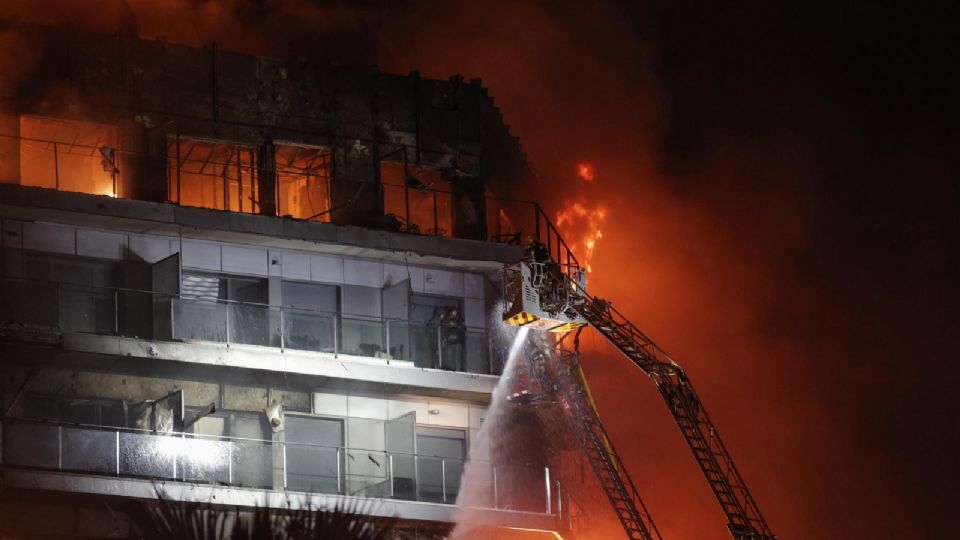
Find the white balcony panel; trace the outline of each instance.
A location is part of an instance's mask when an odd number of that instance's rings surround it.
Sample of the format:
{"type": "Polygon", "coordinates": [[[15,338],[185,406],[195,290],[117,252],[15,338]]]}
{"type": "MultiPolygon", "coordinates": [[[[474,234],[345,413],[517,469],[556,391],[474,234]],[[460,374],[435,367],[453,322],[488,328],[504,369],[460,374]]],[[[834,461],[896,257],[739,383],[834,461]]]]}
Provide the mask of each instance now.
{"type": "Polygon", "coordinates": [[[425,400],[388,400],[388,409],[389,419],[393,420],[411,412],[416,412],[416,422],[426,424],[428,416],[428,402],[425,400]]]}
{"type": "Polygon", "coordinates": [[[170,239],[162,237],[154,237],[134,235],[130,235],[128,241],[129,254],[132,258],[152,264],[157,262],[167,257],[172,254],[170,239]]]}
{"type": "Polygon", "coordinates": [[[388,419],[388,401],[384,399],[350,395],[347,399],[348,401],[348,411],[350,417],[384,420],[388,419]]]}
{"type": "Polygon", "coordinates": [[[348,417],[348,404],[346,395],[326,393],[314,393],[314,413],[319,415],[348,417]]]}
{"type": "Polygon", "coordinates": [[[343,262],[340,258],[315,255],[311,257],[311,280],[327,283],[340,284],[344,282],[344,273],[343,262]]]}
{"type": "Polygon", "coordinates": [[[484,297],[484,286],[483,277],[478,274],[466,273],[463,274],[464,288],[464,296],[468,298],[483,299],[484,297]]]}
{"type": "Polygon", "coordinates": [[[469,424],[469,418],[468,407],[466,404],[442,401],[430,400],[428,405],[429,411],[427,423],[430,425],[467,428],[469,424]]]}
{"type": "Polygon", "coordinates": [[[383,286],[383,263],[348,259],[343,260],[344,284],[359,285],[380,288],[383,286]]]}
{"type": "Polygon", "coordinates": [[[125,251],[125,236],[121,234],[104,232],[84,229],[78,229],[76,241],[77,243],[77,255],[104,259],[121,260],[125,251]]]}
{"type": "Polygon", "coordinates": [[[224,272],[248,275],[267,276],[268,272],[269,263],[267,250],[263,249],[224,245],[222,247],[222,269],[224,272]]]}
{"type": "Polygon", "coordinates": [[[215,243],[196,241],[191,241],[183,240],[181,250],[182,264],[184,267],[216,271],[221,271],[221,255],[220,246],[215,243]]]}
{"type": "Polygon", "coordinates": [[[284,279],[299,280],[307,281],[311,279],[311,259],[310,255],[305,253],[285,251],[281,253],[280,260],[281,274],[284,279]]]}
{"type": "Polygon", "coordinates": [[[415,292],[424,292],[424,268],[406,265],[384,264],[384,280],[385,286],[394,285],[410,278],[411,283],[411,290],[415,292]]]}
{"type": "Polygon", "coordinates": [[[484,304],[483,300],[473,299],[475,298],[466,298],[464,301],[464,321],[466,325],[471,328],[485,328],[486,322],[484,304]]]}
{"type": "Polygon", "coordinates": [[[76,255],[76,228],[66,226],[46,223],[37,223],[25,222],[23,226],[23,248],[31,250],[69,254],[76,255]]]}
{"type": "Polygon", "coordinates": [[[464,296],[464,289],[463,274],[459,272],[452,272],[443,270],[429,269],[424,270],[424,284],[425,292],[432,293],[441,294],[449,296],[464,296]]]}

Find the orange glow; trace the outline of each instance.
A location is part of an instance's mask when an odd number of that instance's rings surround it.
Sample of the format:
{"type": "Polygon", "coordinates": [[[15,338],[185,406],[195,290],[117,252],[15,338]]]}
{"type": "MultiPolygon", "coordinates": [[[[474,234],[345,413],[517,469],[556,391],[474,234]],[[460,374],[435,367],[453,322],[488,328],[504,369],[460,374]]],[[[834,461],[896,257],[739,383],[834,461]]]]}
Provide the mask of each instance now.
{"type": "Polygon", "coordinates": [[[331,217],[330,180],[332,169],[332,154],[329,149],[290,144],[276,144],[276,155],[277,177],[279,195],[278,202],[278,215],[329,222],[331,217]]]}
{"type": "Polygon", "coordinates": [[[409,232],[437,236],[451,236],[453,227],[453,202],[448,183],[443,181],[440,169],[423,166],[409,165],[405,169],[402,163],[389,162],[383,161],[381,165],[381,181],[384,192],[384,212],[395,216],[399,222],[401,230],[409,232]]]}
{"type": "Polygon", "coordinates": [[[584,196],[579,200],[566,202],[561,210],[556,215],[556,225],[563,237],[570,243],[569,247],[580,260],[587,272],[592,272],[591,261],[595,253],[598,243],[603,237],[602,227],[607,215],[607,210],[602,204],[588,202],[584,196]]]}
{"type": "Polygon", "coordinates": [[[119,173],[118,133],[116,127],[93,122],[29,116],[20,116],[20,181],[22,185],[42,187],[64,191],[78,192],[116,197],[116,190],[119,173]]]}
{"type": "Polygon", "coordinates": [[[167,150],[169,198],[182,205],[242,212],[256,212],[259,192],[256,171],[256,152],[253,148],[229,143],[169,137],[167,150]]]}
{"type": "Polygon", "coordinates": [[[595,172],[594,165],[589,162],[582,162],[577,164],[577,173],[578,177],[585,181],[590,182],[594,181],[595,177],[595,172]]]}

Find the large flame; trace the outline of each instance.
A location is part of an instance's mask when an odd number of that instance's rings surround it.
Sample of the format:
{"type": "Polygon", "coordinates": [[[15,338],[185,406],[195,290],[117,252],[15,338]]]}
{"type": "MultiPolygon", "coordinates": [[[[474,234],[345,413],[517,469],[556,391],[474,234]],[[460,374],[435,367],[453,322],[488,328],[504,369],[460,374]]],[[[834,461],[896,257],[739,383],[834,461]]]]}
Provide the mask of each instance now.
{"type": "MultiPolygon", "coordinates": [[[[560,233],[570,244],[570,248],[578,258],[587,272],[592,272],[591,262],[596,250],[598,243],[603,237],[602,227],[607,215],[607,209],[603,204],[590,201],[585,193],[580,193],[576,198],[565,200],[561,210],[557,212],[555,222],[560,233]]],[[[586,182],[593,182],[595,175],[594,166],[590,163],[578,163],[577,168],[577,175],[586,182]]]]}

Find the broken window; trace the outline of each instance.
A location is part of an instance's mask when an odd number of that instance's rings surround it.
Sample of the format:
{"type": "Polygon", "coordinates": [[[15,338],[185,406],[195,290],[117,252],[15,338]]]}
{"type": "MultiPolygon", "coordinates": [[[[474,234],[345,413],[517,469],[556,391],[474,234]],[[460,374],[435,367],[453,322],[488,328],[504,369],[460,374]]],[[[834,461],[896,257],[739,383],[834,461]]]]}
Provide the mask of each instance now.
{"type": "Polygon", "coordinates": [[[275,147],[276,169],[279,195],[278,202],[278,215],[296,218],[329,222],[331,214],[330,189],[330,181],[332,169],[332,152],[326,148],[277,143],[275,147]]]}
{"type": "Polygon", "coordinates": [[[101,195],[117,196],[119,169],[118,132],[117,127],[93,122],[20,115],[20,181],[22,185],[101,195]]]}
{"type": "Polygon", "coordinates": [[[169,200],[184,206],[192,206],[222,210],[253,213],[258,211],[257,153],[254,148],[231,143],[199,140],[180,137],[169,137],[167,151],[168,165],[167,169],[169,200]]]}
{"type": "Polygon", "coordinates": [[[441,170],[429,167],[392,162],[381,162],[381,181],[384,193],[384,213],[398,220],[400,231],[437,236],[452,236],[452,195],[448,190],[448,184],[443,180],[441,170]]]}

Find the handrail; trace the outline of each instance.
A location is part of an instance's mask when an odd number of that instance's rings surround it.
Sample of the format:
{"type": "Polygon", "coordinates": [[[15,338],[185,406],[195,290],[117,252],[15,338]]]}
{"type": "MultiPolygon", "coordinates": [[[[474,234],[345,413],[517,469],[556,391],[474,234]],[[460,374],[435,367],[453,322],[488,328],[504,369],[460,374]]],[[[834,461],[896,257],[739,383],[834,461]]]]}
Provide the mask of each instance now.
{"type": "MultiPolygon", "coordinates": [[[[284,306],[265,303],[231,300],[184,294],[177,294],[123,287],[112,287],[78,284],[67,282],[45,280],[34,278],[11,276],[0,276],[0,280],[51,285],[56,287],[60,290],[70,290],[84,292],[98,292],[102,291],[141,294],[171,299],[189,300],[217,304],[255,307],[292,312],[311,314],[325,315],[359,321],[380,322],[394,322],[415,325],[411,320],[392,317],[375,316],[343,313],[343,312],[284,306]]],[[[468,330],[487,331],[484,327],[471,326],[464,324],[457,327],[468,330]]]]}
{"type": "MultiPolygon", "coordinates": [[[[534,473],[542,482],[543,508],[532,512],[550,515],[560,514],[560,504],[554,505],[550,469],[546,467],[515,465],[498,466],[489,461],[404,452],[259,439],[157,431],[56,421],[9,418],[0,420],[1,467],[139,478],[158,478],[187,483],[201,482],[221,485],[301,492],[305,491],[289,485],[287,479],[305,476],[336,481],[336,487],[322,492],[353,496],[389,497],[444,504],[454,503],[467,475],[467,465],[474,464],[490,467],[482,470],[490,475],[490,506],[478,505],[482,508],[518,510],[512,504],[502,505],[504,493],[498,493],[497,472],[522,470],[534,473]],[[286,458],[288,446],[328,450],[336,460],[335,472],[292,470],[286,458]],[[69,450],[64,437],[75,431],[101,432],[112,445],[92,446],[101,452],[91,454],[89,448],[79,453],[69,450]],[[259,447],[281,448],[283,456],[276,465],[277,455],[273,449],[263,455],[264,462],[238,469],[236,458],[248,449],[259,447]],[[44,445],[53,446],[53,431],[46,437],[31,434],[29,439],[18,437],[17,425],[41,427],[56,431],[54,454],[43,452],[44,445]],[[162,453],[167,461],[156,462],[147,455],[124,453],[123,433],[153,437],[126,442],[127,449],[145,448],[162,453]],[[358,452],[385,456],[383,464],[376,462],[378,470],[369,471],[362,459],[357,467],[346,457],[358,452]],[[282,484],[267,476],[262,484],[254,478],[252,486],[247,480],[274,469],[277,464],[282,472],[282,484]],[[196,448],[188,445],[195,440],[225,443],[225,447],[196,448]],[[413,459],[412,469],[405,466],[397,473],[395,458],[413,459]],[[411,481],[410,485],[400,490],[397,480],[411,481]],[[104,467],[103,457],[110,457],[110,464],[104,467]],[[166,442],[185,441],[183,446],[166,442]],[[209,452],[198,458],[197,451],[209,452]],[[260,443],[245,448],[244,443],[260,443]],[[457,477],[449,479],[451,470],[457,477]]],[[[525,499],[514,501],[524,505],[532,502],[525,499]]]]}

